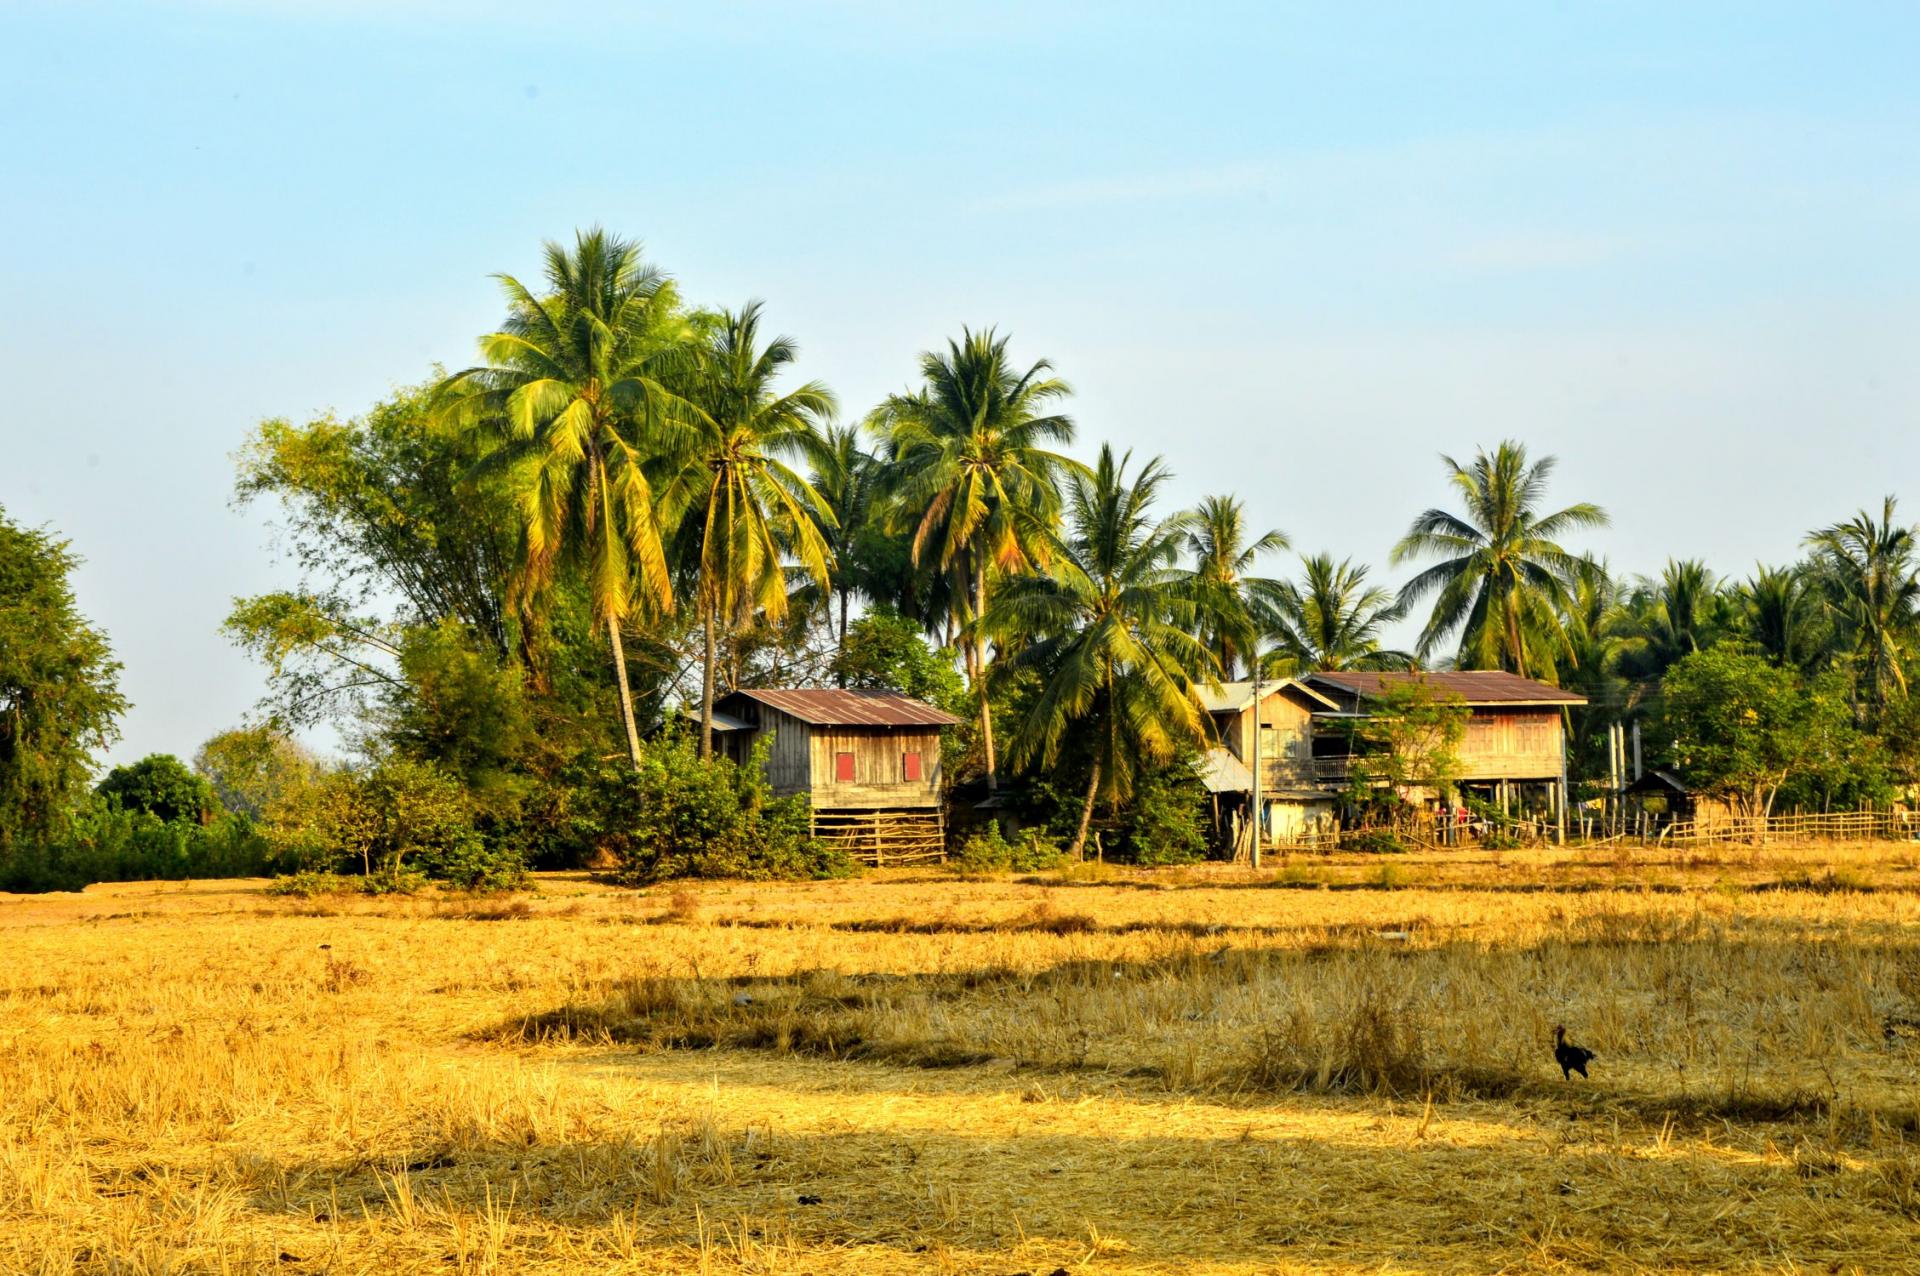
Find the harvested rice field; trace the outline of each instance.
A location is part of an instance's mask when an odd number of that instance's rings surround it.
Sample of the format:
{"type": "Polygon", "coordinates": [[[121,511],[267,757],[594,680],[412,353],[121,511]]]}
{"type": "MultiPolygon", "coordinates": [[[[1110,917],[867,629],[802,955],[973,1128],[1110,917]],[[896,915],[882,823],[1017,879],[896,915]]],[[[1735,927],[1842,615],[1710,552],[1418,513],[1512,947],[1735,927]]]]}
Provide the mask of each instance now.
{"type": "Polygon", "coordinates": [[[559,875],[510,900],[273,897],[259,881],[96,886],[81,894],[0,898],[0,1272],[1032,1272],[1920,1271],[1920,857],[1887,844],[1692,854],[1593,851],[1290,859],[1262,869],[1107,870],[979,880],[897,870],[839,883],[685,885],[638,892],[559,875]],[[1597,1054],[1589,1080],[1563,1080],[1551,1048],[1556,1023],[1597,1054]]]}

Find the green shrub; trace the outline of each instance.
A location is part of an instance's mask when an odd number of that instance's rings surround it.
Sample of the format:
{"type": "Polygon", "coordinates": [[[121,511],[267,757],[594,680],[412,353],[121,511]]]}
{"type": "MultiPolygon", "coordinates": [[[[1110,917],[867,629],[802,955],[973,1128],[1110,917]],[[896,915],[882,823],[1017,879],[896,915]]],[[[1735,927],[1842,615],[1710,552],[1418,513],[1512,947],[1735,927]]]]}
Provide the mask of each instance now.
{"type": "Polygon", "coordinates": [[[1173,765],[1144,770],[1136,782],[1121,835],[1107,858],[1143,866],[1189,864],[1205,859],[1207,851],[1207,797],[1191,759],[1181,758],[1173,765]]]}
{"type": "Polygon", "coordinates": [[[594,764],[575,777],[581,789],[573,818],[573,837],[585,848],[609,855],[617,862],[612,876],[622,884],[638,885],[676,878],[802,879],[849,875],[855,867],[842,853],[828,849],[811,836],[809,809],[804,798],[774,796],[763,769],[770,741],[763,739],[745,766],[720,756],[702,760],[688,735],[676,731],[647,745],[637,771],[624,761],[594,764]]]}
{"type": "Polygon", "coordinates": [[[355,894],[377,896],[395,894],[414,895],[428,886],[429,880],[424,874],[404,867],[398,874],[377,874],[372,876],[305,870],[277,878],[266,888],[269,895],[309,898],[328,895],[355,894]]]}
{"type": "Polygon", "coordinates": [[[62,840],[54,844],[16,842],[0,846],[0,889],[27,892],[80,889],[95,882],[202,879],[267,875],[273,869],[272,849],[249,819],[223,814],[204,824],[166,820],[143,810],[126,808],[96,796],[78,810],[62,840]]]}
{"type": "Polygon", "coordinates": [[[284,867],[297,871],[336,872],[358,868],[372,889],[405,890],[409,874],[440,880],[464,889],[501,890],[517,887],[525,878],[525,857],[516,836],[486,836],[476,825],[472,800],[466,787],[438,766],[391,755],[365,771],[338,771],[291,793],[271,809],[268,830],[284,867]]]}
{"type": "Polygon", "coordinates": [[[1372,828],[1355,831],[1342,839],[1342,849],[1365,853],[1392,854],[1404,853],[1408,848],[1399,835],[1393,830],[1381,828],[1372,828]]]}
{"type": "Polygon", "coordinates": [[[1009,841],[1002,834],[998,824],[988,824],[985,829],[970,836],[948,860],[948,866],[959,872],[1033,872],[1054,868],[1064,860],[1064,851],[1039,828],[1024,829],[1015,840],[1009,841]]]}

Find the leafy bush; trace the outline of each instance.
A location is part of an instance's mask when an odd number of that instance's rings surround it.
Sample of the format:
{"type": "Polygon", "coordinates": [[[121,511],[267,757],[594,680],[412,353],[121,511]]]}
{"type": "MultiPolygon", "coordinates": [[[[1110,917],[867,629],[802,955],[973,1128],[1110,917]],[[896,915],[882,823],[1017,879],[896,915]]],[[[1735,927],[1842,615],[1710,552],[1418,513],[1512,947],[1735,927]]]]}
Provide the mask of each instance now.
{"type": "Polygon", "coordinates": [[[1180,758],[1174,765],[1145,769],[1136,782],[1121,835],[1109,858],[1139,865],[1171,865],[1193,863],[1206,857],[1208,820],[1205,791],[1197,776],[1194,758],[1180,758]]]}
{"type": "Polygon", "coordinates": [[[267,889],[267,894],[307,899],[325,895],[350,894],[413,894],[426,885],[425,876],[405,869],[396,877],[351,875],[310,870],[303,870],[275,879],[267,889]]]}
{"type": "Polygon", "coordinates": [[[391,755],[365,771],[338,771],[292,792],[272,807],[268,832],[286,867],[298,870],[335,872],[357,866],[371,887],[403,890],[410,871],[466,889],[492,890],[516,888],[525,878],[524,856],[516,838],[484,836],[476,826],[472,799],[465,786],[437,766],[391,755]]]}
{"type": "Polygon", "coordinates": [[[1359,830],[1342,839],[1342,849],[1365,853],[1396,854],[1404,853],[1408,849],[1398,833],[1390,829],[1372,828],[1359,830]]]}
{"type": "Polygon", "coordinates": [[[854,865],[841,853],[827,848],[811,837],[809,809],[803,797],[775,797],[763,769],[770,741],[761,739],[751,760],[740,766],[723,757],[701,760],[689,735],[674,731],[646,746],[638,771],[623,762],[595,763],[577,778],[582,789],[574,816],[574,837],[585,846],[610,856],[618,863],[612,877],[624,884],[644,884],[675,878],[820,878],[852,874],[854,865]]]}
{"type": "Polygon", "coordinates": [[[1038,828],[1027,828],[1013,841],[1006,840],[997,824],[988,824],[985,829],[970,836],[948,860],[949,867],[961,872],[1032,872],[1054,868],[1064,860],[1064,851],[1038,828]]]}
{"type": "Polygon", "coordinates": [[[249,819],[223,814],[204,824],[165,820],[145,811],[125,808],[97,796],[76,813],[64,838],[54,843],[15,842],[0,847],[0,889],[15,891],[77,890],[96,882],[265,876],[273,869],[272,849],[249,819]]]}

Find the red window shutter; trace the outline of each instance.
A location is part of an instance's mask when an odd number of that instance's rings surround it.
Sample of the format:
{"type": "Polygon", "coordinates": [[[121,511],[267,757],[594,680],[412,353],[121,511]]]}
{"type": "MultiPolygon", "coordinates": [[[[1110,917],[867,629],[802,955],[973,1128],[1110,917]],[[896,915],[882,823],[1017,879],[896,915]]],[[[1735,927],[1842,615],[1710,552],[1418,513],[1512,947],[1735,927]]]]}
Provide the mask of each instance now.
{"type": "Polygon", "coordinates": [[[903,777],[908,782],[918,782],[922,780],[922,768],[921,753],[917,751],[903,752],[903,777]]]}
{"type": "Polygon", "coordinates": [[[837,782],[852,782],[855,778],[855,755],[851,752],[836,752],[835,757],[835,778],[837,782]]]}

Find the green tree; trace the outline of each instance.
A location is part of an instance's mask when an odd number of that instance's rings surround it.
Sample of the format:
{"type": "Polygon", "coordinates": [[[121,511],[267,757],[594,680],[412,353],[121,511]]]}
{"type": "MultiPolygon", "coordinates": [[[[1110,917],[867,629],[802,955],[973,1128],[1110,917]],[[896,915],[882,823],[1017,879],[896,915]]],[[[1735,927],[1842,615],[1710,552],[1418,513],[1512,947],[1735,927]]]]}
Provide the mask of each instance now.
{"type": "Polygon", "coordinates": [[[819,524],[832,518],[817,491],[781,458],[799,458],[817,449],[819,427],[834,413],[834,399],[823,384],[811,381],[781,394],[773,385],[795,360],[798,350],[790,338],[759,339],[761,303],[753,300],[737,313],[725,312],[701,349],[691,383],[691,399],[702,411],[685,462],[667,490],[666,507],[677,519],[684,511],[689,561],[694,564],[695,595],[704,635],[700,745],[701,757],[711,756],[718,631],[738,632],[759,616],[778,623],[788,606],[787,557],[820,590],[826,590],[833,558],[819,524]]]}
{"type": "MultiPolygon", "coordinates": [[[[912,558],[917,567],[953,574],[966,585],[954,594],[955,610],[976,621],[985,615],[992,573],[1025,571],[1048,560],[1048,544],[1059,517],[1061,477],[1082,469],[1051,447],[1071,443],[1075,431],[1071,419],[1053,408],[1071,392],[1042,359],[1021,372],[1009,359],[1006,337],[966,329],[961,340],[921,356],[922,389],[890,397],[873,412],[872,425],[883,437],[890,474],[890,509],[897,526],[912,528],[912,558]]],[[[988,687],[985,629],[974,623],[965,661],[977,701],[989,790],[997,788],[997,764],[988,687]]]]}
{"type": "Polygon", "coordinates": [[[601,768],[584,777],[575,835],[593,850],[616,860],[615,880],[634,885],[681,877],[818,878],[851,874],[853,867],[843,854],[827,848],[812,837],[807,803],[802,796],[775,797],[764,772],[769,740],[759,741],[755,754],[742,766],[725,757],[700,758],[684,733],[672,732],[647,744],[641,768],[628,773],[601,768]]]}
{"type": "Polygon", "coordinates": [[[514,555],[512,495],[502,483],[474,484],[466,480],[485,450],[481,439],[436,428],[430,409],[431,386],[402,388],[358,417],[343,422],[329,413],[297,425],[279,417],[262,422],[237,455],[236,503],[244,507],[266,498],[278,502],[281,548],[301,571],[301,592],[323,602],[323,613],[342,618],[388,600],[398,603],[387,615],[397,624],[432,624],[452,618],[469,627],[506,657],[517,641],[506,603],[514,555]]]}
{"type": "Polygon", "coordinates": [[[1180,750],[1203,748],[1209,723],[1198,687],[1220,676],[1212,652],[1191,634],[1201,590],[1176,563],[1192,520],[1184,515],[1156,522],[1151,509],[1170,473],[1156,459],[1128,478],[1128,459],[1104,445],[1091,475],[1073,474],[1069,489],[1070,528],[1048,572],[1008,577],[996,594],[983,626],[994,640],[1015,645],[1008,672],[1037,671],[1044,683],[1011,736],[1011,760],[1020,767],[1051,767],[1069,731],[1092,746],[1091,771],[1070,853],[1080,857],[1097,800],[1118,804],[1128,799],[1141,766],[1170,761],[1180,750]]]}
{"type": "Polygon", "coordinates": [[[1466,509],[1462,516],[1435,507],[1419,515],[1392,553],[1394,564],[1435,556],[1443,560],[1415,575],[1400,591],[1400,606],[1408,609],[1423,597],[1434,597],[1433,609],[1419,641],[1419,653],[1425,658],[1450,634],[1459,633],[1458,661],[1463,668],[1502,669],[1525,676],[1555,679],[1557,663],[1571,655],[1560,618],[1581,559],[1561,546],[1558,539],[1579,529],[1606,527],[1608,519],[1601,507],[1583,501],[1546,515],[1539,510],[1556,463],[1552,456],[1530,464],[1524,446],[1505,440],[1490,454],[1482,450],[1470,466],[1442,456],[1452,484],[1466,509]]]}
{"type": "Polygon", "coordinates": [[[512,819],[528,789],[528,770],[541,744],[523,670],[473,638],[471,632],[449,621],[439,625],[414,627],[404,635],[397,658],[402,681],[383,696],[377,719],[384,745],[411,760],[432,764],[462,782],[479,811],[500,819],[512,819]]]}
{"type": "Polygon", "coordinates": [[[198,824],[208,824],[219,811],[212,785],[172,754],[152,754],[133,763],[114,767],[95,789],[102,797],[124,809],[148,812],[165,822],[183,821],[198,824]]]}
{"type": "Polygon", "coordinates": [[[1877,728],[1877,737],[1888,769],[1890,781],[1903,785],[1920,785],[1920,697],[1910,695],[1888,703],[1877,728]]]}
{"type": "Polygon", "coordinates": [[[853,622],[832,668],[839,686],[857,689],[891,690],[926,701],[951,712],[964,712],[965,687],[950,658],[927,644],[918,625],[889,608],[877,606],[853,622]]]}
{"type": "Polygon", "coordinates": [[[208,781],[220,806],[227,810],[257,821],[287,789],[316,780],[322,769],[317,759],[296,741],[268,725],[229,729],[212,736],[194,753],[193,770],[208,781]]]}
{"type": "Polygon", "coordinates": [[[1764,657],[1726,644],[1683,655],[1662,679],[1666,752],[1671,763],[1696,791],[1726,800],[1744,815],[1769,815],[1779,789],[1804,761],[1813,745],[1808,729],[1808,706],[1795,672],[1770,664],[1764,657]]]}
{"type": "Polygon", "coordinates": [[[1841,671],[1831,670],[1801,681],[1802,715],[1798,731],[1800,754],[1797,764],[1781,786],[1775,804],[1807,811],[1851,810],[1882,806],[1893,800],[1896,760],[1883,739],[1859,730],[1853,710],[1851,683],[1841,671]]]}
{"type": "Polygon", "coordinates": [[[1383,647],[1382,629],[1403,615],[1389,590],[1366,584],[1368,569],[1347,559],[1336,562],[1328,554],[1317,554],[1304,558],[1302,578],[1255,594],[1255,616],[1271,647],[1265,659],[1266,672],[1276,676],[1291,676],[1310,671],[1405,669],[1413,663],[1410,654],[1383,647]]]}
{"type": "Polygon", "coordinates": [[[1350,802],[1367,811],[1384,811],[1394,823],[1405,825],[1419,809],[1415,796],[1424,789],[1450,802],[1463,769],[1459,751],[1471,711],[1461,698],[1436,687],[1417,672],[1402,680],[1389,681],[1367,704],[1367,715],[1351,723],[1350,802]]]}
{"type": "Polygon", "coordinates": [[[339,770],[287,796],[270,809],[266,833],[286,861],[309,867],[342,868],[356,863],[372,889],[411,890],[420,871],[462,887],[498,889],[518,884],[524,871],[516,850],[509,846],[490,847],[474,825],[474,811],[465,785],[435,764],[394,755],[382,758],[367,770],[339,770]]]}
{"type": "Polygon", "coordinates": [[[454,374],[435,388],[434,403],[441,420],[476,433],[492,447],[472,473],[476,481],[504,475],[518,500],[520,529],[518,595],[523,613],[537,618],[560,563],[571,559],[583,567],[594,623],[607,631],[630,758],[639,766],[639,742],[621,627],[634,611],[672,611],[672,582],[651,469],[686,448],[688,426],[697,415],[670,384],[685,365],[693,330],[668,279],[642,260],[640,246],[595,229],[578,233],[572,252],[555,242],[545,244],[546,296],[537,296],[513,276],[500,276],[510,311],[502,329],[479,339],[482,364],[454,374]]]}
{"type": "Polygon", "coordinates": [[[1897,499],[1885,497],[1879,521],[1862,509],[1853,519],[1816,531],[1809,536],[1825,589],[1827,605],[1842,645],[1854,663],[1856,694],[1876,719],[1891,699],[1907,696],[1906,661],[1911,657],[1916,623],[1920,621],[1920,566],[1913,527],[1895,524],[1897,499]]]}
{"type": "Polygon", "coordinates": [[[1577,778],[1606,776],[1610,733],[1629,699],[1628,685],[1618,670],[1622,640],[1616,630],[1621,602],[1620,587],[1604,562],[1584,558],[1574,574],[1561,620],[1570,650],[1569,668],[1562,675],[1562,685],[1586,697],[1589,704],[1564,711],[1570,747],[1569,772],[1577,778]]]}
{"type": "Polygon", "coordinates": [[[128,705],[118,688],[119,663],[114,660],[106,637],[79,614],[69,579],[78,562],[65,542],[9,521],[0,506],[0,847],[14,841],[41,843],[57,838],[64,830],[93,765],[93,754],[118,738],[117,721],[128,705]]]}
{"type": "Polygon", "coordinates": [[[1198,614],[1198,635],[1211,649],[1224,678],[1232,679],[1243,662],[1251,659],[1257,643],[1254,599],[1262,595],[1271,596],[1281,593],[1281,582],[1252,575],[1260,556],[1288,548],[1287,538],[1277,530],[1269,530],[1250,540],[1243,502],[1231,496],[1205,497],[1194,511],[1186,538],[1186,548],[1193,557],[1195,582],[1202,592],[1198,614]]]}
{"type": "Polygon", "coordinates": [[[267,710],[282,724],[361,720],[379,695],[399,687],[398,650],[408,629],[456,622],[501,656],[539,671],[543,631],[518,623],[508,604],[517,512],[503,479],[477,484],[466,480],[485,450],[478,437],[436,427],[429,409],[429,389],[402,389],[364,414],[344,422],[328,414],[298,426],[278,419],[263,422],[239,454],[236,500],[244,506],[269,497],[280,506],[280,547],[301,571],[296,588],[235,600],[225,628],[232,638],[269,667],[267,710]]]}

